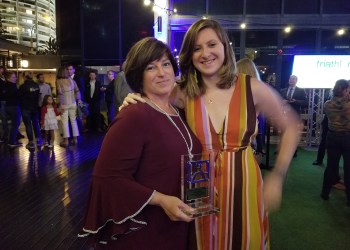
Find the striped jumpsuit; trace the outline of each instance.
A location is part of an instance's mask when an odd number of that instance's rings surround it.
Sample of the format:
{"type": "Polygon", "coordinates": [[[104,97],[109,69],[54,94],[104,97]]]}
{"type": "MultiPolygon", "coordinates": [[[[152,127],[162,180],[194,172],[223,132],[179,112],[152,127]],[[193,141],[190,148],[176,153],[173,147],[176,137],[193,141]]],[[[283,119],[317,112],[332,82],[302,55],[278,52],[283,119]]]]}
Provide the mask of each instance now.
{"type": "Polygon", "coordinates": [[[192,130],[201,142],[204,150],[214,149],[219,151],[219,157],[217,157],[215,172],[215,195],[214,202],[221,210],[219,214],[196,219],[197,242],[199,250],[216,249],[220,250],[237,249],[269,249],[269,228],[267,215],[264,209],[263,198],[263,183],[259,167],[254,158],[251,143],[257,132],[257,122],[249,76],[239,74],[226,116],[220,132],[216,132],[208,115],[203,96],[186,100],[185,108],[187,121],[192,130]],[[214,236],[210,236],[209,224],[212,220],[214,236]]]}

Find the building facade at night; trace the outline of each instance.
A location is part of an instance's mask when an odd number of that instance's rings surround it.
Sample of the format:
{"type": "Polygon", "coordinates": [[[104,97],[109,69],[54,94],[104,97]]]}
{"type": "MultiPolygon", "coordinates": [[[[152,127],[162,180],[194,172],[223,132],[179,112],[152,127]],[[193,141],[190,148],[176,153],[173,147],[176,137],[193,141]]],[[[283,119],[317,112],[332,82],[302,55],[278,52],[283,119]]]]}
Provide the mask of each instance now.
{"type": "Polygon", "coordinates": [[[55,0],[8,0],[4,1],[0,1],[0,14],[3,33],[3,37],[12,42],[30,47],[32,48],[32,52],[37,51],[51,38],[56,40],[56,15],[55,0]]]}

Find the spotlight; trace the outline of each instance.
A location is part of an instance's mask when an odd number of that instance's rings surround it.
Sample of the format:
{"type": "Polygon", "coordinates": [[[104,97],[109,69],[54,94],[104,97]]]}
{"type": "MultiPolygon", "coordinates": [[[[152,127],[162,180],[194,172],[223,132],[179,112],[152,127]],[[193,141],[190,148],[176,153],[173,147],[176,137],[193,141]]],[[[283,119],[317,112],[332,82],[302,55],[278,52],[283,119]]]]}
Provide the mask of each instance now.
{"type": "Polygon", "coordinates": [[[291,28],[292,27],[289,26],[285,27],[284,32],[286,33],[290,33],[291,32],[291,28]]]}
{"type": "Polygon", "coordinates": [[[246,23],[243,23],[240,25],[241,29],[245,29],[246,27],[246,23]]]}
{"type": "Polygon", "coordinates": [[[144,5],[148,6],[152,3],[151,2],[150,0],[144,0],[144,5]]]}
{"type": "Polygon", "coordinates": [[[344,29],[340,29],[337,31],[337,35],[341,36],[345,34],[345,30],[344,29]]]}

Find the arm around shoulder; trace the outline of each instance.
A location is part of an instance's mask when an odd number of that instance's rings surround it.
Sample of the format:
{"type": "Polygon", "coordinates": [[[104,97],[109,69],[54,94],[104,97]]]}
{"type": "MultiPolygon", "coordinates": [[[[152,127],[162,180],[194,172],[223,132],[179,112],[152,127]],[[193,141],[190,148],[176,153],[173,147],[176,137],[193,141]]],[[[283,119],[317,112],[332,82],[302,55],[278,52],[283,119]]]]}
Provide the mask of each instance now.
{"type": "Polygon", "coordinates": [[[186,95],[183,89],[182,91],[180,87],[178,84],[175,84],[174,88],[171,93],[170,97],[171,103],[179,108],[183,108],[185,107],[186,95]]]}

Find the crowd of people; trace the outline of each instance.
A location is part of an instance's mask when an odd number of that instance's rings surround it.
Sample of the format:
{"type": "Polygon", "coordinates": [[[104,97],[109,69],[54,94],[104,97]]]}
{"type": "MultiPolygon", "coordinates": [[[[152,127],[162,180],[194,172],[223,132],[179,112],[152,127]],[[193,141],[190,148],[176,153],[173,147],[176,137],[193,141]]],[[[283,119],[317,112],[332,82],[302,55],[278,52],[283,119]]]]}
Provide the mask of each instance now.
{"type": "Polygon", "coordinates": [[[84,132],[101,133],[105,133],[107,126],[111,123],[120,104],[118,103],[131,91],[125,81],[116,81],[117,72],[111,70],[107,72],[108,85],[102,85],[100,81],[96,80],[97,74],[96,70],[89,70],[88,80],[84,79],[83,74],[76,74],[74,66],[70,64],[60,67],[57,71],[56,80],[54,85],[46,83],[44,74],[40,73],[35,76],[29,71],[22,72],[23,83],[19,83],[17,73],[13,71],[9,71],[4,67],[0,65],[0,143],[7,143],[10,149],[22,146],[20,139],[25,138],[19,131],[19,127],[22,119],[25,126],[25,130],[28,141],[26,148],[30,150],[34,150],[43,146],[49,148],[53,148],[55,143],[55,131],[63,137],[58,144],[63,147],[77,144],[79,135],[84,132]],[[104,101],[106,102],[107,110],[107,120],[101,113],[101,107],[104,101]],[[104,95],[105,100],[102,100],[104,95]]]}
{"type": "MultiPolygon", "coordinates": [[[[62,135],[61,147],[76,145],[81,131],[106,132],[101,115],[101,99],[104,94],[107,108],[107,118],[109,126],[94,168],[85,221],[80,237],[89,237],[97,249],[107,244],[110,249],[161,249],[268,249],[270,244],[268,214],[278,209],[281,203],[283,183],[293,157],[297,157],[297,148],[303,126],[299,115],[309,106],[305,90],[297,87],[298,76],[290,75],[288,87],[278,92],[260,80],[258,71],[252,60],[242,59],[237,63],[226,32],[216,20],[202,19],[192,24],[185,35],[177,63],[168,45],[154,38],[143,38],[130,49],[121,73],[107,71],[108,84],[102,84],[97,78],[97,71],[90,70],[87,81],[76,75],[73,64],[60,68],[57,73],[55,101],[41,74],[37,75],[37,84],[30,73],[24,75],[25,81],[18,89],[16,74],[0,67],[1,111],[3,138],[11,148],[19,146],[17,136],[21,115],[25,124],[29,150],[44,143],[52,148],[58,126],[57,115],[61,115],[62,135]],[[194,209],[181,199],[181,160],[183,155],[190,155],[212,151],[216,151],[214,189],[214,204],[221,212],[197,218],[193,217],[194,209]],[[265,119],[281,133],[280,141],[274,166],[263,178],[254,152],[263,153],[265,119]],[[86,104],[88,113],[85,126],[77,110],[86,104]],[[7,119],[11,120],[11,130],[7,126],[7,119]],[[43,141],[40,128],[45,130],[43,141]],[[178,66],[181,73],[177,78],[178,66]]],[[[342,156],[344,160],[344,176],[347,202],[350,206],[350,82],[343,79],[336,81],[331,99],[324,104],[329,130],[326,136],[327,162],[321,194],[322,199],[329,200],[332,184],[339,179],[339,161],[342,156]]],[[[323,161],[319,157],[315,165],[323,161]]]]}

